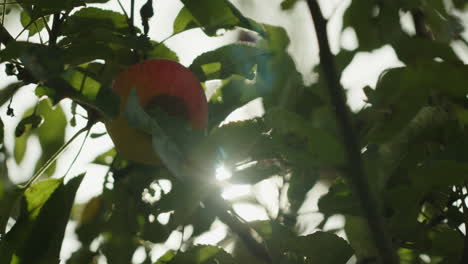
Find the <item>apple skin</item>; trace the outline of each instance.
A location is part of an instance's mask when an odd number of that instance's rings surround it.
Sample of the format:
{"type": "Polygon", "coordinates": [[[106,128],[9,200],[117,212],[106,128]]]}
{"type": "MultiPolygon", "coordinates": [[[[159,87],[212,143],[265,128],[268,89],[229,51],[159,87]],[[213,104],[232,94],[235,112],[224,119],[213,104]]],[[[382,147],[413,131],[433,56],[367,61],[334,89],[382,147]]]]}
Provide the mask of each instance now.
{"type": "Polygon", "coordinates": [[[126,69],[117,76],[114,80],[112,89],[120,98],[120,114],[115,120],[108,120],[104,122],[108,132],[117,150],[125,159],[149,165],[160,165],[161,162],[158,156],[153,150],[151,140],[151,136],[143,131],[130,127],[124,115],[124,111],[127,99],[132,89],[136,89],[137,94],[139,101],[143,108],[155,102],[170,114],[177,115],[181,115],[189,121],[193,129],[203,129],[207,126],[208,116],[208,109],[207,100],[204,91],[195,75],[188,69],[177,62],[165,59],[151,59],[131,66],[126,69]],[[185,108],[180,111],[173,108],[181,108],[185,108]],[[165,100],[165,98],[171,99],[173,100],[165,100]]]}

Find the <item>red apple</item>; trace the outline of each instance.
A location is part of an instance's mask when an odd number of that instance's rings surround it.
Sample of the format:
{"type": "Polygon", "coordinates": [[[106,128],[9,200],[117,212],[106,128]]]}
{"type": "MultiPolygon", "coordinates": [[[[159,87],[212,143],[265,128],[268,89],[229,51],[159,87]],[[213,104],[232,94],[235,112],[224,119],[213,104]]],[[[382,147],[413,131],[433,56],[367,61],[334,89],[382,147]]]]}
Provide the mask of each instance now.
{"type": "Polygon", "coordinates": [[[105,121],[105,124],[108,132],[113,141],[118,152],[126,159],[137,162],[153,165],[160,164],[160,160],[152,148],[151,136],[143,131],[130,127],[124,115],[124,111],[128,96],[132,89],[136,89],[137,94],[140,104],[144,107],[156,105],[169,114],[178,116],[186,119],[191,125],[193,129],[203,129],[207,126],[208,113],[208,109],[206,97],[200,83],[194,74],[188,69],[177,62],[165,59],[152,59],[131,66],[122,72],[115,78],[112,89],[120,98],[120,113],[117,119],[105,121]]]}

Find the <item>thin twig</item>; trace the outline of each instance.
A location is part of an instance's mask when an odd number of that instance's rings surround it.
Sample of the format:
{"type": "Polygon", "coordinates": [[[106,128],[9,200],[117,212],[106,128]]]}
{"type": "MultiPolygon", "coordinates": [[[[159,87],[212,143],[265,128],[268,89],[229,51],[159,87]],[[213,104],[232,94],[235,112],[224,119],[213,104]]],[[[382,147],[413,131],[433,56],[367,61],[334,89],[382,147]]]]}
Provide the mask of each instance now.
{"type": "Polygon", "coordinates": [[[4,24],[6,9],[6,0],[4,0],[3,3],[2,15],[1,22],[2,27],[4,24]]]}
{"type": "Polygon", "coordinates": [[[52,28],[51,29],[49,37],[49,46],[53,46],[57,44],[56,43],[58,35],[60,28],[61,22],[60,17],[60,13],[55,13],[53,16],[52,28]]]}
{"type": "Polygon", "coordinates": [[[87,132],[79,149],[77,153],[74,158],[69,167],[64,175],[65,176],[67,175],[73,166],[81,152],[83,148],[90,133],[92,126],[88,125],[84,128],[88,128],[87,132]]]}
{"type": "Polygon", "coordinates": [[[51,31],[51,30],[48,24],[48,23],[47,19],[43,16],[41,16],[41,18],[43,21],[45,27],[50,37],[51,31]]]}
{"type": "Polygon", "coordinates": [[[122,11],[127,19],[128,20],[130,19],[127,13],[120,0],[117,0],[118,4],[120,7],[122,11]]]}
{"type": "Polygon", "coordinates": [[[87,126],[78,131],[75,135],[74,135],[63,145],[50,157],[47,161],[34,175],[25,185],[21,186],[19,186],[20,188],[25,189],[32,185],[56,160],[70,145],[70,144],[84,132],[90,129],[89,128],[88,124],[87,126]]]}
{"type": "Polygon", "coordinates": [[[383,264],[394,264],[399,263],[390,239],[384,226],[383,218],[380,213],[380,207],[374,193],[370,190],[369,183],[365,175],[362,161],[360,148],[354,128],[351,122],[350,112],[346,102],[346,98],[337,73],[334,58],[330,49],[327,33],[327,22],[323,16],[316,0],[308,0],[308,4],[313,20],[319,46],[319,52],[320,62],[327,85],[331,102],[335,110],[336,119],[342,136],[348,162],[347,173],[354,185],[355,190],[368,222],[369,227],[383,264]]]}

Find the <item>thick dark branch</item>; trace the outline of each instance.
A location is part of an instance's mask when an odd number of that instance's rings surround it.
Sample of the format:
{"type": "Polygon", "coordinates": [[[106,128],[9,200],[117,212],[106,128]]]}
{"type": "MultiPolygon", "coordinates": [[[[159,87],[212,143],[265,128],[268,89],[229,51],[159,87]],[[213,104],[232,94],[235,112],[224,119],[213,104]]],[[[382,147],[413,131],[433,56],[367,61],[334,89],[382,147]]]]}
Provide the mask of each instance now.
{"type": "Polygon", "coordinates": [[[6,29],[3,25],[0,25],[0,43],[5,45],[5,46],[9,43],[14,41],[14,39],[6,29]]]}
{"type": "Polygon", "coordinates": [[[56,45],[57,39],[59,33],[61,22],[60,17],[60,13],[56,13],[55,15],[54,13],[52,27],[49,37],[49,45],[54,46],[56,45]]]}
{"type": "Polygon", "coordinates": [[[413,9],[411,12],[416,32],[416,35],[420,37],[432,40],[434,40],[434,36],[433,34],[427,25],[425,21],[424,14],[420,9],[413,9]]]}
{"type": "Polygon", "coordinates": [[[381,263],[388,264],[397,264],[398,260],[384,226],[383,218],[380,213],[379,204],[374,194],[370,189],[369,183],[364,172],[360,148],[354,128],[351,122],[350,112],[347,106],[345,94],[341,85],[335,65],[334,58],[330,49],[327,33],[327,22],[323,16],[316,0],[308,0],[308,4],[313,20],[319,46],[319,54],[321,67],[327,84],[331,102],[334,108],[338,125],[341,132],[346,152],[348,164],[347,169],[347,173],[353,184],[368,222],[368,224],[381,259],[381,263]]]}

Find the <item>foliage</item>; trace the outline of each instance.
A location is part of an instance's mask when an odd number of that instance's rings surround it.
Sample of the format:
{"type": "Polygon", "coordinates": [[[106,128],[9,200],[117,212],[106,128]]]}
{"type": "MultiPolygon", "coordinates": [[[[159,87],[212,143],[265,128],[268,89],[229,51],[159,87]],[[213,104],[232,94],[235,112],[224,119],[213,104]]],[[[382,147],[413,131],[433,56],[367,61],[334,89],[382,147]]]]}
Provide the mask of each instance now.
{"type": "MultiPolygon", "coordinates": [[[[467,186],[468,164],[468,68],[451,46],[455,43],[468,47],[460,15],[468,12],[466,3],[460,0],[430,1],[353,0],[344,12],[343,29],[353,28],[359,44],[355,50],[342,50],[313,70],[317,77],[314,83],[306,85],[288,51],[291,39],[282,27],[263,24],[246,16],[229,0],[181,1],[184,5],[173,23],[173,35],[198,27],[208,36],[215,36],[231,29],[255,35],[255,41],[231,43],[200,55],[188,67],[204,85],[211,80],[219,80],[220,86],[209,99],[209,125],[205,134],[196,133],[180,126],[180,122],[159,112],[152,115],[140,106],[133,93],[123,108],[131,126],[153,134],[152,144],[165,166],[151,167],[126,161],[113,148],[100,155],[92,162],[108,168],[102,194],[81,205],[73,201],[84,174],[65,182],[62,178],[53,178],[56,157],[66,148],[65,132],[67,125],[76,126],[77,105],[87,113],[88,124],[83,131],[91,129],[93,124],[115,117],[119,109],[119,99],[111,92],[112,79],[125,67],[146,59],[159,58],[178,60],[178,55],[163,43],[148,39],[155,4],[150,0],[141,5],[142,29],[135,25],[129,10],[118,12],[103,9],[100,5],[107,0],[20,0],[2,5],[10,8],[2,16],[19,21],[28,35],[27,41],[14,40],[2,24],[0,34],[0,63],[5,64],[6,74],[19,80],[0,89],[0,106],[8,104],[8,115],[20,122],[13,128],[10,117],[0,118],[0,263],[47,263],[92,264],[104,256],[110,264],[129,264],[138,248],[146,252],[144,263],[312,263],[345,264],[354,256],[358,263],[394,263],[381,257],[381,241],[368,222],[369,209],[377,212],[401,263],[468,263],[468,237],[465,230],[468,224],[467,186]],[[335,114],[334,95],[327,92],[358,53],[371,51],[390,45],[405,66],[385,70],[374,87],[362,87],[367,97],[365,107],[348,115],[358,135],[353,139],[360,149],[365,181],[376,208],[364,207],[359,183],[351,176],[346,136],[353,133],[343,130],[335,114]],[[216,167],[221,164],[232,170],[232,177],[223,184],[256,184],[266,180],[278,180],[278,209],[268,220],[247,222],[239,218],[228,202],[220,198],[221,187],[213,182],[216,167]],[[38,137],[41,154],[35,166],[36,175],[23,186],[11,182],[7,161],[21,163],[27,153],[33,151],[28,143],[31,137],[38,137]],[[319,181],[327,186],[327,192],[318,200],[318,211],[324,218],[312,233],[305,233],[300,221],[308,193],[319,181]],[[11,99],[20,88],[29,84],[35,87],[37,103],[20,117],[15,117],[11,99]],[[224,124],[225,117],[255,99],[261,99],[265,112],[261,117],[224,124]],[[151,259],[151,251],[155,245],[165,243],[173,232],[184,232],[190,226],[192,230],[190,237],[182,242],[179,250],[170,250],[157,260],[151,259]],[[196,237],[210,230],[217,218],[231,229],[218,245],[195,245],[196,237]],[[71,221],[77,223],[75,232],[81,245],[67,261],[59,258],[66,226],[71,221]],[[346,223],[337,230],[325,230],[326,223],[335,215],[343,215],[346,223]],[[69,122],[59,101],[71,100],[73,117],[69,122]],[[12,150],[3,143],[7,129],[16,131],[12,150]],[[401,20],[404,14],[412,19],[413,30],[404,29],[401,20]],[[28,41],[37,35],[39,42],[28,41]]],[[[303,3],[293,0],[283,0],[279,7],[286,12],[303,3]]],[[[250,204],[264,205],[255,198],[246,198],[250,204]]],[[[324,40],[318,34],[322,56],[324,40]]]]}

